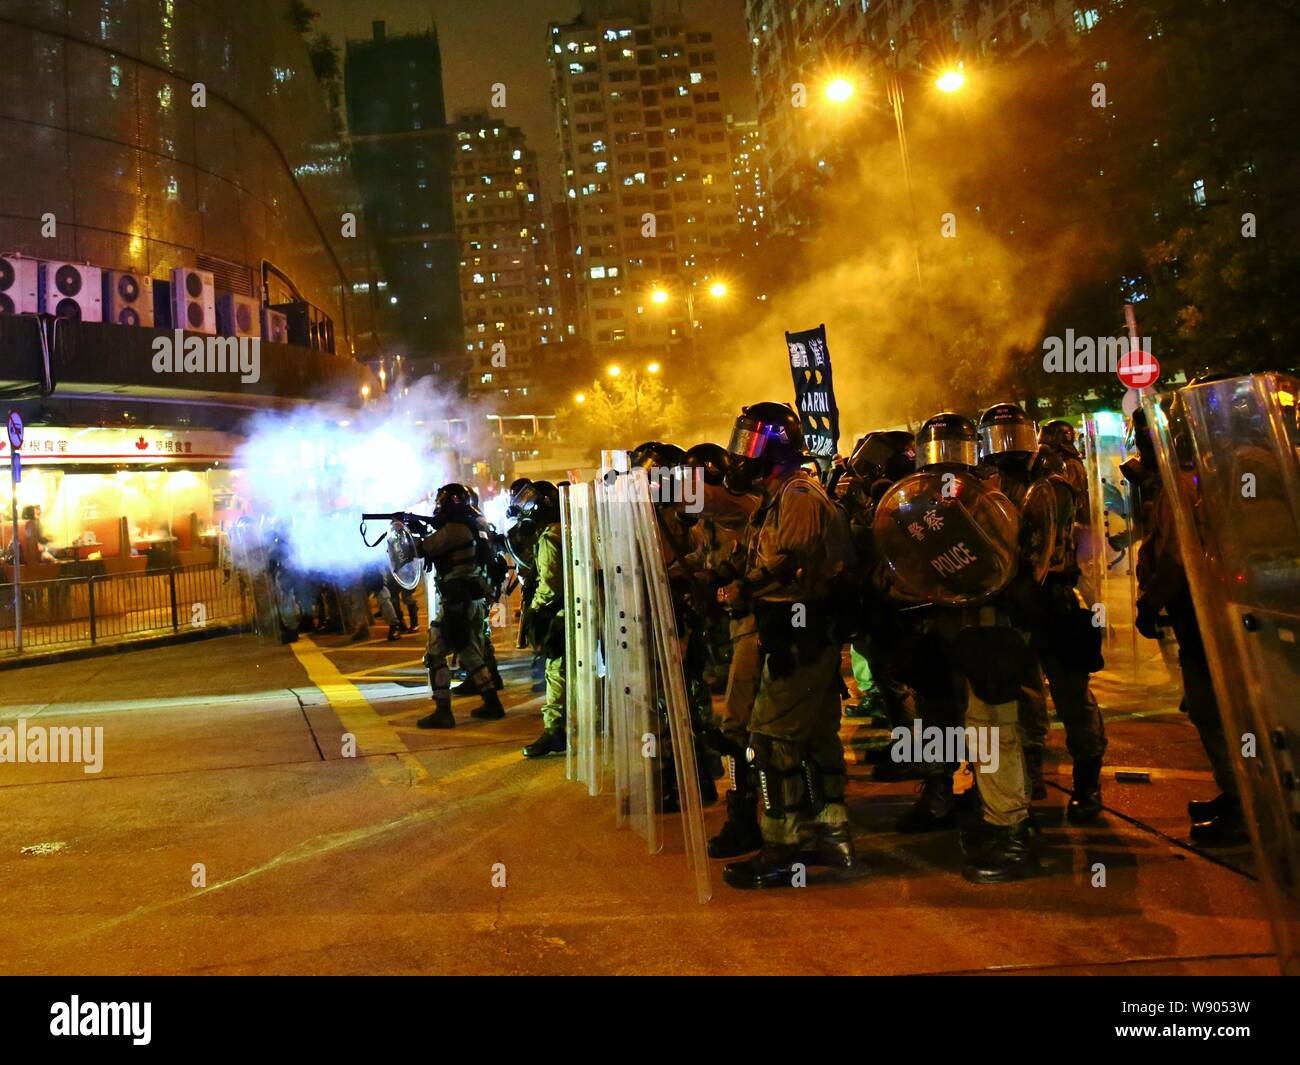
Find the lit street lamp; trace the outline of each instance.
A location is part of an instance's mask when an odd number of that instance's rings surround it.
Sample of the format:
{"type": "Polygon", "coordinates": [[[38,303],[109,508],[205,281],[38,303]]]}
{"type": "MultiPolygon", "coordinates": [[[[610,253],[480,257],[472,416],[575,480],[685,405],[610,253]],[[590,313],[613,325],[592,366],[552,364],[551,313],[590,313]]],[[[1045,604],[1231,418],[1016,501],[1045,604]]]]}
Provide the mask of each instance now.
{"type": "MultiPolygon", "coordinates": [[[[925,314],[925,322],[931,357],[935,351],[930,318],[929,297],[924,285],[920,252],[919,229],[903,108],[904,99],[899,68],[900,57],[896,54],[892,65],[880,49],[863,40],[860,43],[872,49],[888,72],[887,95],[894,117],[902,167],[908,197],[910,216],[910,237],[914,256],[915,272],[925,314]]],[[[948,95],[956,94],[966,85],[965,75],[959,65],[944,70],[934,81],[935,88],[948,95]]],[[[826,96],[833,103],[838,105],[847,102],[853,94],[853,83],[842,77],[837,77],[826,86],[826,96]]]]}

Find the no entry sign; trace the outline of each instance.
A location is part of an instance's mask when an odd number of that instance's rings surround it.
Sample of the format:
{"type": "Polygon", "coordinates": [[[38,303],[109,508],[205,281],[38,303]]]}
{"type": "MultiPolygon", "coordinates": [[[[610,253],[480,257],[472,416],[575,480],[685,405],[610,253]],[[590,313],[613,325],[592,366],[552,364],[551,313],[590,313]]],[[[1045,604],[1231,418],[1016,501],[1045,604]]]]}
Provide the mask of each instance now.
{"type": "Polygon", "coordinates": [[[22,447],[24,436],[24,426],[20,413],[16,410],[10,410],[8,414],[7,423],[8,440],[12,449],[16,451],[22,447]]]}
{"type": "Polygon", "coordinates": [[[1141,347],[1132,347],[1118,359],[1117,374],[1120,380],[1129,388],[1138,389],[1149,387],[1158,379],[1160,371],[1159,363],[1149,351],[1141,347]]]}

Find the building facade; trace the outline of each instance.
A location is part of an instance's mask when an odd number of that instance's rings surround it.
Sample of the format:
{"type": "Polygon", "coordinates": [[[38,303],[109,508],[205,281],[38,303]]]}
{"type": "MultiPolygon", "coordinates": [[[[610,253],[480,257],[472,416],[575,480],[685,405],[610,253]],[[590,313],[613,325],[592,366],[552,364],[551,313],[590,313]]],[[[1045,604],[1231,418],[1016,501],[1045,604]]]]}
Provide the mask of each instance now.
{"type": "Polygon", "coordinates": [[[432,375],[457,392],[465,388],[469,362],[464,352],[459,285],[460,253],[452,201],[452,133],[448,125],[443,90],[440,46],[436,32],[389,35],[383,22],[374,22],[372,39],[347,42],[344,69],[346,108],[351,159],[364,200],[366,225],[373,236],[387,288],[380,296],[396,308],[412,376],[432,375]]]}
{"type": "Polygon", "coordinates": [[[527,396],[530,383],[543,365],[545,351],[556,338],[555,302],[548,258],[549,239],[535,153],[527,147],[522,130],[480,111],[458,114],[454,123],[453,201],[460,244],[460,286],[466,355],[469,360],[469,392],[509,400],[513,395],[527,396]]]}
{"type": "MultiPolygon", "coordinates": [[[[6,3],[0,10],[0,397],[27,422],[17,504],[41,510],[50,558],[34,559],[30,579],[136,572],[158,564],[213,564],[225,528],[249,509],[235,459],[249,415],[326,398],[360,403],[363,390],[378,387],[363,365],[379,341],[353,265],[368,258],[363,239],[347,242],[339,225],[346,214],[361,211],[360,198],[304,44],[276,6],[242,0],[215,5],[190,0],[6,3]],[[158,341],[174,346],[177,339],[259,354],[247,373],[206,356],[200,366],[160,366],[158,341]],[[294,328],[269,313],[273,304],[293,307],[294,328]]],[[[8,463],[8,440],[0,444],[0,459],[8,463]]]]}
{"type": "Polygon", "coordinates": [[[708,286],[721,275],[737,228],[732,169],[712,35],[688,25],[679,3],[652,3],[647,0],[587,0],[575,21],[549,27],[557,129],[564,160],[564,184],[570,212],[579,308],[579,330],[597,360],[616,355],[661,357],[691,338],[694,324],[707,315],[708,286]]]}

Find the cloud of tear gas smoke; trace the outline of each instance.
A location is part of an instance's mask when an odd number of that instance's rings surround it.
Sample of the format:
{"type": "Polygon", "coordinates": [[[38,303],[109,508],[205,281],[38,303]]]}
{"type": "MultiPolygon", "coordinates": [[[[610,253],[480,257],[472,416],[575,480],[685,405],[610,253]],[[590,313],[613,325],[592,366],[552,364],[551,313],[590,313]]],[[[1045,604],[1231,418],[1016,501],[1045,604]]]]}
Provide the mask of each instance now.
{"type": "MultiPolygon", "coordinates": [[[[793,392],[783,333],[826,325],[842,429],[840,448],[847,452],[860,431],[917,422],[946,407],[972,414],[997,391],[1014,396],[1019,382],[1010,372],[1016,356],[1041,349],[1044,323],[1057,300],[1089,271],[1113,241],[1072,221],[1069,181],[1022,184],[1024,165],[1050,177],[1051,145],[1037,141],[1024,127],[1047,122],[1042,104],[1022,105],[1021,126],[1016,127],[1014,93],[1032,92],[1034,74],[1026,71],[1020,84],[1001,84],[955,112],[915,91],[906,106],[923,288],[918,284],[908,196],[892,122],[887,115],[858,115],[856,133],[846,128],[841,141],[856,144],[826,183],[819,218],[785,284],[759,285],[768,296],[763,317],[721,347],[713,363],[719,394],[731,409],[766,398],[793,401],[793,392]]],[[[1078,93],[1079,107],[1087,107],[1087,92],[1078,93]]]]}
{"type": "MultiPolygon", "coordinates": [[[[248,438],[237,454],[236,463],[245,470],[254,516],[266,524],[277,523],[289,540],[293,564],[304,570],[342,576],[383,560],[380,549],[365,547],[358,530],[361,512],[426,511],[438,486],[456,479],[455,455],[442,441],[439,424],[456,415],[455,401],[439,395],[427,378],[411,386],[407,395],[383,396],[360,410],[327,404],[255,416],[246,427],[248,438]]],[[[383,523],[371,522],[367,533],[371,540],[381,533],[383,523]]]]}

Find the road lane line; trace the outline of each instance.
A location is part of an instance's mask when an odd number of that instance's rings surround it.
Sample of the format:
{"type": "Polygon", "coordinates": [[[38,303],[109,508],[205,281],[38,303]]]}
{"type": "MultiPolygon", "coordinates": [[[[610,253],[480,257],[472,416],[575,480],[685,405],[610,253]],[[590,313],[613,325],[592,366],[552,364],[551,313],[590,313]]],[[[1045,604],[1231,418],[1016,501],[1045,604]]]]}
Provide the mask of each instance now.
{"type": "Polygon", "coordinates": [[[384,759],[367,759],[367,764],[383,783],[423,784],[428,781],[428,773],[395,730],[378,713],[355,684],[348,680],[313,641],[304,636],[290,646],[312,683],[319,689],[345,730],[355,736],[358,749],[368,755],[391,754],[396,757],[396,765],[384,759]]]}

